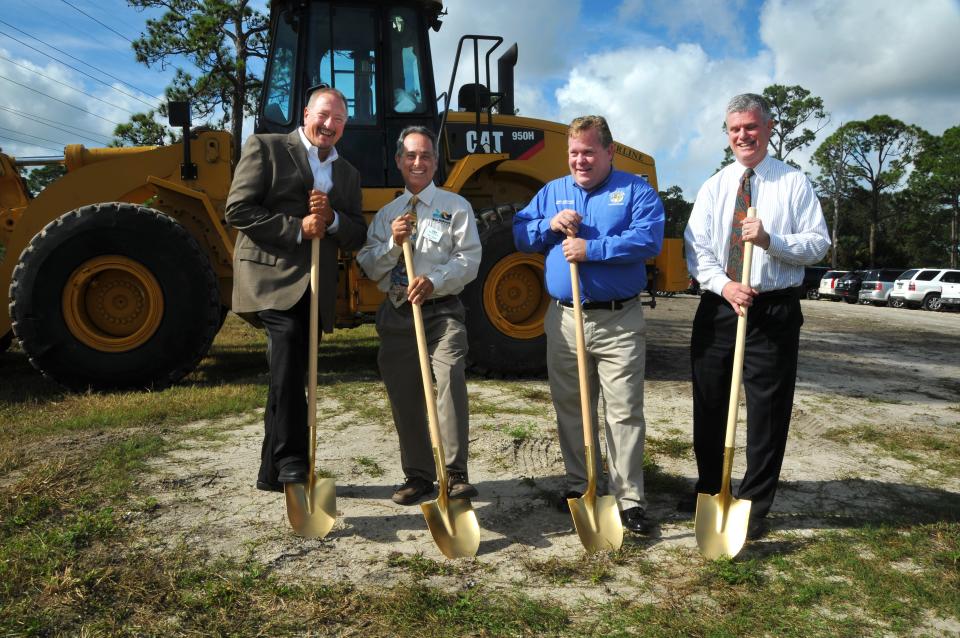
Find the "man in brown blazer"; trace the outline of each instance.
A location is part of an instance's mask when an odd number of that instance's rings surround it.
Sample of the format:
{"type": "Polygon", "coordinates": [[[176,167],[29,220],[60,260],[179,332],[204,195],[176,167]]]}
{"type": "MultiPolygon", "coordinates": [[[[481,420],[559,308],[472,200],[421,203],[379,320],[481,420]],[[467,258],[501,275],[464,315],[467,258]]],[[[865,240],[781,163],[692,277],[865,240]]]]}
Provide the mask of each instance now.
{"type": "Polygon", "coordinates": [[[362,196],[358,170],[338,155],[334,144],[341,138],[347,119],[347,102],[340,91],[322,86],[311,93],[304,111],[304,125],[288,135],[266,134],[250,136],[243,147],[226,205],[226,221],[239,231],[235,248],[232,310],[242,316],[258,320],[267,328],[270,377],[260,469],[256,486],[263,490],[282,491],[282,483],[306,482],[308,457],[307,412],[304,383],[307,366],[309,322],[310,243],[313,238],[320,239],[319,288],[320,325],[325,333],[334,330],[338,250],[357,250],[363,245],[367,229],[361,212],[362,196]]]}

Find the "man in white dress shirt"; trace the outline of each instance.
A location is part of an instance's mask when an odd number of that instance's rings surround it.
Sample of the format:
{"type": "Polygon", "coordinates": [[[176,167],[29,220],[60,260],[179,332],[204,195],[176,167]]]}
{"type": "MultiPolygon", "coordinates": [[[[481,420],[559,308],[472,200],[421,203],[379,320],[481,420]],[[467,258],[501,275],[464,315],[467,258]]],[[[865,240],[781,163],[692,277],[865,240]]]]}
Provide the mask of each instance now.
{"type": "Polygon", "coordinates": [[[481,259],[481,245],[471,205],[459,195],[437,188],[433,181],[438,162],[435,133],[424,127],[412,126],[402,130],[397,143],[396,161],[406,185],[405,192],[379,211],[368,229],[367,242],[356,258],[361,268],[388,295],[377,312],[376,327],[380,340],[378,363],[389,397],[400,444],[401,462],[406,479],[392,496],[394,503],[411,505],[434,492],[435,468],[430,441],[410,303],[421,305],[433,373],[436,380],[439,427],[445,451],[450,498],[471,498],[478,492],[468,481],[467,465],[469,418],[465,370],[467,343],[464,308],[457,295],[476,277],[481,259]],[[409,280],[404,266],[402,243],[413,240],[415,277],[409,280]]]}
{"type": "Polygon", "coordinates": [[[753,93],[735,96],[727,106],[726,125],[730,145],[736,160],[707,180],[698,193],[685,234],[687,266],[704,291],[694,321],[691,344],[694,415],[694,446],[699,474],[695,492],[677,506],[684,511],[695,510],[696,493],[719,493],[737,319],[742,307],[749,307],[743,377],[747,406],[747,467],[736,497],[752,501],[748,538],[758,539],[769,530],[766,517],[773,503],[784,455],[793,402],[802,314],[800,303],[804,266],[821,261],[830,244],[821,206],[805,174],[768,155],[768,145],[774,124],[766,99],[753,93]],[[750,282],[740,284],[744,241],[754,242],[750,282]],[[748,206],[756,207],[756,219],[741,219],[748,206]]]}

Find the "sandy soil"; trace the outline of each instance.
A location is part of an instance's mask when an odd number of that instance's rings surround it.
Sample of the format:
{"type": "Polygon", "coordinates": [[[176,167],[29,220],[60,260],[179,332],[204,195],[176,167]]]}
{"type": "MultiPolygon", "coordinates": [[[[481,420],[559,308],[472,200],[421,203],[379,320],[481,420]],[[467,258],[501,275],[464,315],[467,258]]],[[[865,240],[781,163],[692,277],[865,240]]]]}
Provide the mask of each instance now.
{"type": "MultiPolygon", "coordinates": [[[[850,520],[881,521],[893,507],[960,496],[960,477],[940,474],[935,463],[912,463],[892,457],[873,445],[824,439],[824,433],[864,426],[956,434],[960,425],[960,364],[956,340],[960,315],[851,305],[824,301],[803,301],[805,316],[794,418],[778,495],[772,514],[773,534],[752,546],[755,552],[770,544],[770,551],[791,534],[815,534],[850,520]]],[[[318,463],[337,477],[338,523],[327,538],[308,542],[293,535],[287,526],[282,495],[257,491],[253,486],[261,439],[261,414],[245,414],[217,424],[199,423],[196,428],[221,427],[225,434],[212,442],[207,435],[155,463],[143,486],[159,503],[143,520],[153,544],[187,544],[215,555],[252,556],[282,574],[350,581],[363,587],[388,585],[410,578],[405,567],[388,565],[390,554],[416,555],[443,562],[418,507],[398,507],[388,499],[401,477],[395,432],[388,417],[366,421],[334,401],[321,402],[318,463]],[[382,476],[371,476],[370,460],[384,470],[382,476]]],[[[621,569],[611,581],[558,588],[533,574],[524,563],[575,559],[584,553],[568,515],[557,512],[549,501],[561,488],[562,465],[554,433],[554,415],[545,380],[494,381],[472,380],[468,387],[473,401],[498,408],[473,413],[471,432],[471,478],[482,494],[473,502],[482,530],[477,561],[459,560],[452,575],[431,577],[430,583],[467,588],[480,581],[489,588],[523,586],[525,592],[575,604],[586,600],[645,599],[655,595],[638,574],[621,569]],[[533,434],[517,440],[503,431],[520,424],[533,434]],[[511,413],[530,406],[541,407],[537,415],[511,413]]],[[[656,309],[646,311],[649,328],[646,398],[647,437],[690,441],[692,425],[688,358],[689,329],[697,298],[680,296],[658,300],[656,309]]],[[[654,539],[628,538],[650,562],[664,565],[678,555],[697,551],[691,520],[675,512],[680,480],[653,482],[673,490],[648,489],[649,511],[660,527],[654,539]]],[[[696,473],[692,453],[677,459],[657,454],[656,461],[665,472],[692,483],[696,473]]],[[[742,475],[745,428],[741,415],[734,478],[742,475]]],[[[355,398],[359,402],[384,402],[383,393],[355,398]]]]}

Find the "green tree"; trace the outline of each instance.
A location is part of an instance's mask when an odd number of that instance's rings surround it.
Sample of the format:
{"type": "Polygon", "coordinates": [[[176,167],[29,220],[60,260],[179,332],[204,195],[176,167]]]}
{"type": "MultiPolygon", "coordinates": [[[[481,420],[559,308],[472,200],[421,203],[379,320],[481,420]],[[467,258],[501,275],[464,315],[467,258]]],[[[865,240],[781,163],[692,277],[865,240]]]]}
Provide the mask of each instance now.
{"type": "Polygon", "coordinates": [[[960,126],[955,126],[945,131],[942,136],[926,138],[922,149],[917,155],[914,165],[915,169],[910,178],[911,186],[931,195],[951,212],[950,238],[949,251],[951,268],[957,268],[958,250],[958,217],[960,217],[960,126]]]}
{"type": "Polygon", "coordinates": [[[924,133],[921,129],[885,115],[877,115],[865,121],[855,121],[845,124],[839,129],[849,144],[849,158],[847,169],[851,178],[865,184],[871,192],[871,205],[869,227],[869,266],[874,267],[876,260],[876,239],[877,227],[881,220],[881,194],[886,191],[896,190],[913,160],[914,154],[924,133]]]}
{"type": "Polygon", "coordinates": [[[48,185],[67,173],[64,164],[58,163],[41,166],[31,170],[25,176],[25,180],[26,186],[32,197],[35,197],[48,185]]]}
{"type": "Polygon", "coordinates": [[[659,195],[665,210],[665,220],[664,237],[682,237],[693,208],[693,203],[689,202],[684,199],[681,187],[675,185],[670,187],[665,191],[660,191],[659,195]]]}
{"type": "Polygon", "coordinates": [[[170,59],[182,56],[191,62],[200,73],[195,77],[183,68],[177,68],[172,85],[165,90],[169,100],[190,100],[196,117],[208,121],[219,112],[221,117],[211,122],[218,126],[229,126],[235,141],[233,145],[233,161],[238,161],[241,148],[243,114],[253,114],[262,82],[248,68],[252,58],[266,58],[268,21],[264,14],[250,7],[250,0],[128,0],[129,5],[142,9],[167,9],[161,18],[147,20],[145,33],[132,44],[138,61],[147,65],[167,64],[170,59]]]}
{"type": "Polygon", "coordinates": [[[824,109],[822,98],[810,95],[810,91],[798,85],[790,86],[775,84],[765,88],[762,95],[769,103],[775,121],[770,142],[774,157],[785,162],[792,151],[809,146],[815,139],[817,133],[829,123],[829,115],[824,109]],[[815,127],[815,131],[807,127],[808,123],[815,127]]]}
{"type": "Polygon", "coordinates": [[[821,195],[831,200],[833,209],[833,216],[831,228],[831,267],[835,269],[838,263],[837,259],[839,238],[838,233],[840,214],[840,203],[848,194],[853,183],[848,167],[851,149],[847,131],[842,127],[826,139],[816,150],[813,155],[813,161],[819,167],[820,175],[815,183],[821,195]]]}
{"type": "Polygon", "coordinates": [[[116,126],[113,133],[114,137],[109,146],[114,147],[131,145],[132,146],[158,146],[177,142],[180,136],[176,135],[172,130],[155,119],[156,112],[151,110],[146,113],[138,113],[132,116],[129,122],[116,126]]]}

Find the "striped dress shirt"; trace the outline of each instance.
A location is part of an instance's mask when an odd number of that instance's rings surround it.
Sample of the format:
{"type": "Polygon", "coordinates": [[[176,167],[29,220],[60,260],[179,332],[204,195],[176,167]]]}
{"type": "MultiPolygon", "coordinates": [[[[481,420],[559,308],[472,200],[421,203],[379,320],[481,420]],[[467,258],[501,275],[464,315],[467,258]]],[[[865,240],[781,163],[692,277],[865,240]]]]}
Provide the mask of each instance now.
{"type": "MultiPolygon", "coordinates": [[[[771,236],[768,250],[756,248],[752,256],[750,286],[761,292],[784,289],[801,285],[804,273],[803,266],[816,263],[823,258],[830,245],[828,230],[819,201],[809,181],[802,172],[768,155],[755,168],[751,182],[752,202],[765,230],[771,236]]],[[[703,288],[719,294],[730,279],[725,272],[736,196],[740,180],[747,167],[734,161],[707,180],[698,193],[684,236],[688,270],[703,288]]]]}

